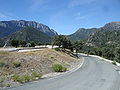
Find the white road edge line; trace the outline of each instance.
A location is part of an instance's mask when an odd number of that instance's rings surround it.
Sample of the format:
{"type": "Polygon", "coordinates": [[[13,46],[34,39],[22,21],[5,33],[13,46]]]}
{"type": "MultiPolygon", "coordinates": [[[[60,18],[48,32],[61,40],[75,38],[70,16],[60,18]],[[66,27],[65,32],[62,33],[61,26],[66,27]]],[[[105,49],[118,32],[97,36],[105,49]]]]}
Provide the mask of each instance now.
{"type": "MultiPolygon", "coordinates": [[[[89,55],[89,56],[98,58],[107,62],[111,63],[111,65],[113,61],[108,59],[106,59],[102,57],[95,55],[89,55]]],[[[120,67],[120,63],[116,62],[117,66],[120,67]]],[[[79,53],[82,55],[87,56],[87,54],[79,53]]],[[[117,72],[120,74],[120,71],[117,72]]]]}
{"type": "MultiPolygon", "coordinates": [[[[73,70],[67,71],[71,73],[76,71],[81,68],[84,63],[85,60],[83,56],[82,58],[82,64],[81,62],[78,66],[77,64],[77,67],[72,69],[73,70]]],[[[67,73],[66,71],[65,73],[67,73]]]]}
{"type": "Polygon", "coordinates": [[[54,77],[47,78],[48,80],[55,79],[55,78],[63,76],[63,75],[68,74],[68,75],[76,71],[81,68],[84,63],[85,60],[83,56],[82,58],[82,63],[81,63],[74,68],[69,71],[67,71],[58,75],[57,75],[54,77]]]}

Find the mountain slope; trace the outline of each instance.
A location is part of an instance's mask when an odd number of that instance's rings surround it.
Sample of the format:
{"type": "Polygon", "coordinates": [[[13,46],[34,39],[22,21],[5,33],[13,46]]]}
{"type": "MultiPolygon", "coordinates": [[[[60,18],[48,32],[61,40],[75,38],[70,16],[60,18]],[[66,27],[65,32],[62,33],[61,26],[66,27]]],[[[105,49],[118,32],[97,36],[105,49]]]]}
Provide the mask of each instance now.
{"type": "Polygon", "coordinates": [[[81,28],[74,33],[70,35],[68,35],[69,38],[73,40],[84,40],[88,38],[98,30],[97,28],[87,29],[81,28]]]}
{"type": "Polygon", "coordinates": [[[8,41],[15,40],[22,40],[28,42],[33,41],[37,43],[43,43],[50,42],[51,41],[51,37],[50,37],[46,34],[32,27],[26,27],[22,30],[20,30],[11,34],[8,36],[1,39],[2,42],[0,43],[4,44],[5,41],[10,40],[8,41]]]}
{"type": "Polygon", "coordinates": [[[4,37],[11,34],[12,33],[22,29],[25,27],[31,27],[35,28],[40,31],[46,34],[51,37],[57,35],[57,31],[56,33],[53,29],[51,29],[47,26],[42,24],[36,23],[38,22],[30,21],[21,20],[17,21],[14,20],[10,21],[0,21],[0,38],[3,37],[4,37]]]}
{"type": "Polygon", "coordinates": [[[120,22],[110,22],[112,23],[108,23],[100,29],[105,30],[106,30],[109,31],[107,30],[111,31],[116,30],[120,30],[120,22]]]}
{"type": "Polygon", "coordinates": [[[103,27],[99,29],[101,30],[98,31],[88,39],[87,43],[89,43],[89,45],[101,47],[106,46],[116,46],[120,45],[120,22],[112,22],[107,24],[103,27]]]}

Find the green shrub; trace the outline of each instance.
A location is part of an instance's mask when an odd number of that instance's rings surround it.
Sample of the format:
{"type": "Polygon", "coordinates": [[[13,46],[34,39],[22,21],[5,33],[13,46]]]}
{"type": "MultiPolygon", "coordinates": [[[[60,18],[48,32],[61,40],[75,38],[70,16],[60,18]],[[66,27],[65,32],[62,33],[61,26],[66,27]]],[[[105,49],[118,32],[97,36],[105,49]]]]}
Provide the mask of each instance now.
{"type": "Polygon", "coordinates": [[[68,69],[64,67],[60,64],[53,64],[52,67],[55,72],[64,72],[68,69]]]}
{"type": "Polygon", "coordinates": [[[6,87],[10,87],[12,85],[10,84],[6,84],[6,87]]]}
{"type": "Polygon", "coordinates": [[[36,72],[32,72],[31,76],[33,79],[37,78],[41,78],[42,75],[36,72]]]}
{"type": "Polygon", "coordinates": [[[53,55],[52,57],[51,55],[51,59],[54,59],[53,55]]]}
{"type": "Polygon", "coordinates": [[[117,65],[115,59],[112,63],[113,65],[117,65]]]}
{"type": "Polygon", "coordinates": [[[65,67],[63,67],[63,72],[67,71],[67,68],[65,67]]]}
{"type": "Polygon", "coordinates": [[[27,82],[29,82],[31,78],[30,76],[26,75],[21,76],[17,75],[13,75],[12,78],[13,81],[22,83],[27,82]]]}
{"type": "Polygon", "coordinates": [[[27,75],[26,75],[22,76],[22,77],[24,81],[25,82],[29,82],[31,80],[31,76],[27,75]]]}
{"type": "MultiPolygon", "coordinates": [[[[3,84],[4,80],[3,78],[1,79],[0,77],[0,88],[5,87],[4,86],[4,82],[3,84]]],[[[0,89],[0,90],[1,90],[2,89],[0,89]]]]}
{"type": "Polygon", "coordinates": [[[7,51],[0,51],[0,54],[9,54],[9,52],[7,51]]]}
{"type": "Polygon", "coordinates": [[[13,81],[18,82],[20,77],[19,75],[13,75],[12,78],[13,81]]]}
{"type": "Polygon", "coordinates": [[[21,66],[21,62],[15,61],[13,63],[14,68],[15,66],[16,68],[21,66]]]}
{"type": "Polygon", "coordinates": [[[0,61],[0,67],[4,67],[5,65],[6,64],[2,61],[0,61]]]}
{"type": "Polygon", "coordinates": [[[12,76],[12,80],[16,82],[23,83],[29,82],[29,81],[37,79],[35,78],[40,78],[41,76],[42,75],[35,72],[34,72],[30,75],[21,75],[23,76],[18,75],[14,75],[12,76]]]}
{"type": "Polygon", "coordinates": [[[12,78],[13,81],[23,83],[25,81],[24,78],[18,75],[13,75],[12,78]]]}
{"type": "Polygon", "coordinates": [[[0,83],[4,82],[4,77],[0,77],[0,83]]]}
{"type": "Polygon", "coordinates": [[[31,43],[30,41],[31,47],[35,47],[35,42],[31,41],[31,43]]]}
{"type": "Polygon", "coordinates": [[[24,76],[19,76],[19,79],[18,77],[17,82],[22,83],[26,82],[25,81],[25,80],[24,76]]]}
{"type": "Polygon", "coordinates": [[[53,48],[57,51],[60,51],[60,48],[53,48]]]}

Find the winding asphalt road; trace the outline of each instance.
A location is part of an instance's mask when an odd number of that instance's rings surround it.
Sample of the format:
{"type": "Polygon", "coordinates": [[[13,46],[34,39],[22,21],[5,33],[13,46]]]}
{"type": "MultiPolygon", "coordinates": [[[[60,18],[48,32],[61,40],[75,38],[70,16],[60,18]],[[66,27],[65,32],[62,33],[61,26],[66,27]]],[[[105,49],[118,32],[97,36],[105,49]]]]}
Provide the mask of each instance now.
{"type": "Polygon", "coordinates": [[[85,59],[84,63],[81,68],[72,73],[70,72],[67,73],[56,77],[55,78],[43,79],[35,82],[29,83],[19,87],[15,88],[11,88],[10,90],[120,90],[120,75],[113,65],[94,57],[85,57],[85,59]]]}

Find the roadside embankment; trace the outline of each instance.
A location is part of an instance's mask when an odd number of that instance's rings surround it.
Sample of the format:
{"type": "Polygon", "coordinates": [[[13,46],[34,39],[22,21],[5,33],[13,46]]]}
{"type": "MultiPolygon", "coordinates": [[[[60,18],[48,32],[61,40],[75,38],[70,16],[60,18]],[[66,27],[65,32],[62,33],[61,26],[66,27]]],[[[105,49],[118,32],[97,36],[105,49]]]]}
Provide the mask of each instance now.
{"type": "Polygon", "coordinates": [[[49,49],[45,48],[45,49],[35,51],[19,52],[12,52],[0,51],[0,87],[2,88],[7,87],[11,87],[18,86],[25,82],[33,81],[37,79],[39,79],[39,77],[44,78],[53,77],[57,75],[64,74],[61,72],[62,73],[57,73],[52,69],[52,65],[55,63],[58,63],[67,68],[67,72],[69,71],[71,72],[75,70],[79,67],[82,62],[82,57],[80,58],[79,59],[74,56],[72,56],[67,53],[61,51],[57,51],[53,49],[49,49]]]}

